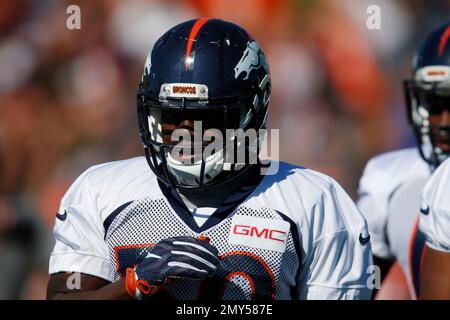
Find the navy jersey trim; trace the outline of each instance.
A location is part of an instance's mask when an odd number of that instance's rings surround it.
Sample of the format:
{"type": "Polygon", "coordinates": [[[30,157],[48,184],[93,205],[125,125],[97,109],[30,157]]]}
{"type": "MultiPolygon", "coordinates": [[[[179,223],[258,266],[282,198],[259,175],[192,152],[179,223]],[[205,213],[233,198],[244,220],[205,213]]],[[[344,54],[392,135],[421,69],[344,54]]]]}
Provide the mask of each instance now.
{"type": "MultiPolygon", "coordinates": [[[[193,218],[192,214],[185,204],[176,190],[171,187],[167,186],[158,179],[158,185],[172,208],[176,213],[187,225],[190,229],[197,233],[200,233],[216,225],[221,222],[231,214],[232,214],[239,205],[246,201],[261,183],[265,176],[259,174],[255,175],[244,184],[239,191],[229,196],[224,202],[207,220],[200,228],[193,218]]],[[[255,167],[256,172],[259,167],[255,167]]]]}
{"type": "Polygon", "coordinates": [[[293,220],[284,214],[277,210],[275,210],[283,220],[284,220],[290,224],[290,233],[291,233],[294,244],[294,246],[299,263],[298,268],[296,275],[296,285],[291,287],[291,298],[293,299],[297,299],[298,294],[299,290],[299,287],[297,279],[302,268],[301,269],[302,263],[302,259],[303,255],[301,249],[299,234],[298,230],[297,225],[293,220]]]}
{"type": "Polygon", "coordinates": [[[420,296],[420,275],[422,270],[422,266],[425,247],[425,239],[426,241],[425,234],[418,228],[419,222],[419,218],[417,221],[411,242],[410,253],[410,262],[411,274],[413,285],[414,290],[417,298],[420,296]]]}
{"type": "Polygon", "coordinates": [[[117,208],[110,214],[108,216],[105,220],[103,224],[104,229],[105,233],[105,238],[106,240],[106,235],[111,224],[118,214],[120,213],[134,201],[130,201],[128,202],[123,204],[117,208]]]}

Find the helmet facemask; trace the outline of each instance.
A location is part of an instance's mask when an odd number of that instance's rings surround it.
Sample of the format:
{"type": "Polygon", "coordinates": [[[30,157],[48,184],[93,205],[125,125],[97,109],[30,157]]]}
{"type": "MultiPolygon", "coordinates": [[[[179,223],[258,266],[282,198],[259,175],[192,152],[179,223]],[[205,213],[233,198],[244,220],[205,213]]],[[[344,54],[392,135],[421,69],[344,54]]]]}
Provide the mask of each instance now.
{"type": "Polygon", "coordinates": [[[138,111],[141,134],[148,163],[152,169],[163,182],[169,182],[173,188],[204,189],[229,181],[231,176],[240,176],[252,163],[250,154],[257,156],[261,142],[257,134],[255,139],[244,140],[244,147],[241,140],[235,138],[227,139],[227,131],[231,130],[263,127],[263,119],[259,119],[254,106],[244,97],[238,99],[217,101],[180,98],[172,99],[165,97],[157,99],[150,98],[141,92],[138,96],[138,111]],[[232,154],[232,150],[243,150],[249,155],[245,162],[235,160],[237,156],[232,154]]]}

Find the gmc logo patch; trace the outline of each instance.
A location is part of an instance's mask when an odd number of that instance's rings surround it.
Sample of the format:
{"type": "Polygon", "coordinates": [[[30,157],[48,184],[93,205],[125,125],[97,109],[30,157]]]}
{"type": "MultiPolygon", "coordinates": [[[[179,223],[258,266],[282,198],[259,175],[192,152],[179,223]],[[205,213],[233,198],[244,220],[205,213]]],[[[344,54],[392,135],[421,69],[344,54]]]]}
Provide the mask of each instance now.
{"type": "Polygon", "coordinates": [[[262,218],[252,216],[238,215],[233,216],[229,239],[229,243],[280,252],[284,252],[285,250],[287,238],[289,233],[290,225],[287,221],[281,220],[262,218]]]}
{"type": "Polygon", "coordinates": [[[282,242],[284,242],[286,238],[286,232],[280,230],[264,228],[258,231],[258,227],[254,226],[246,225],[240,225],[238,224],[234,226],[233,231],[234,234],[242,235],[247,236],[267,239],[282,242]]]}

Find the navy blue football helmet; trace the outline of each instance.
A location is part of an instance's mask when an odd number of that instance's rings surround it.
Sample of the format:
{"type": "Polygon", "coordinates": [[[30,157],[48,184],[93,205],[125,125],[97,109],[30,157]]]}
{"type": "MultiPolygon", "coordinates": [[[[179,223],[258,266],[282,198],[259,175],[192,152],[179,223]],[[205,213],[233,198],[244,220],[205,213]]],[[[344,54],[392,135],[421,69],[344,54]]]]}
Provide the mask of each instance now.
{"type": "Polygon", "coordinates": [[[418,49],[413,61],[412,72],[412,79],[404,81],[404,88],[408,120],[415,134],[421,156],[434,169],[450,155],[450,121],[442,121],[442,117],[443,113],[450,112],[450,23],[446,23],[433,31],[425,40],[418,49]]]}
{"type": "MultiPolygon", "coordinates": [[[[219,130],[224,136],[227,129],[266,129],[271,86],[269,67],[264,54],[255,39],[242,28],[232,23],[217,19],[201,18],[181,23],[172,28],[158,39],[147,59],[137,95],[137,109],[140,134],[149,166],[162,182],[175,188],[204,189],[222,184],[240,176],[252,165],[251,163],[231,164],[224,160],[229,145],[224,142],[223,147],[206,157],[203,152],[207,146],[203,139],[198,143],[188,144],[194,149],[200,148],[201,156],[195,150],[189,164],[173,156],[174,148],[180,148],[179,140],[174,142],[172,133],[177,129],[185,130],[190,136],[195,135],[195,121],[201,121],[200,135],[209,130],[219,130]]],[[[181,144],[181,148],[189,146],[181,144]]]]}

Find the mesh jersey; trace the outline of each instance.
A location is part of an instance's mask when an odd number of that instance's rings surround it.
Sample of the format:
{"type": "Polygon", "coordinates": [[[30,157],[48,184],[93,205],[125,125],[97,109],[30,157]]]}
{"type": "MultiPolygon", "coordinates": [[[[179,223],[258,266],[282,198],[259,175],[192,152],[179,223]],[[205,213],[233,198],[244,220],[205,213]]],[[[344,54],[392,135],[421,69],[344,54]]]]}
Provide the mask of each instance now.
{"type": "Polygon", "coordinates": [[[166,194],[149,168],[144,158],[140,157],[92,167],[80,176],[63,197],[53,231],[56,243],[50,259],[49,273],[65,272],[80,272],[103,278],[113,282],[124,276],[126,268],[139,264],[140,254],[162,239],[182,235],[195,236],[205,234],[218,249],[221,260],[220,270],[215,278],[207,281],[181,280],[171,281],[166,291],[171,297],[179,299],[199,299],[206,296],[227,299],[369,299],[371,293],[367,286],[370,275],[367,270],[372,263],[370,243],[360,240],[369,237],[364,219],[348,196],[334,180],[317,172],[283,163],[277,163],[279,169],[276,175],[266,176],[244,201],[231,210],[218,210],[200,227],[194,222],[193,218],[166,194]]]}
{"type": "Polygon", "coordinates": [[[421,158],[417,148],[410,148],[386,153],[372,158],[367,164],[360,182],[358,193],[359,197],[357,205],[367,220],[372,242],[372,247],[374,255],[381,258],[398,260],[406,277],[411,295],[415,296],[414,275],[414,268],[411,264],[411,256],[415,245],[414,241],[417,227],[417,222],[420,205],[420,194],[430,174],[430,169],[426,162],[421,158]]]}
{"type": "Polygon", "coordinates": [[[449,195],[450,177],[450,159],[448,159],[442,163],[434,173],[426,185],[423,192],[423,201],[420,218],[420,230],[425,234],[426,244],[433,249],[444,252],[450,252],[450,199],[449,195]]]}

